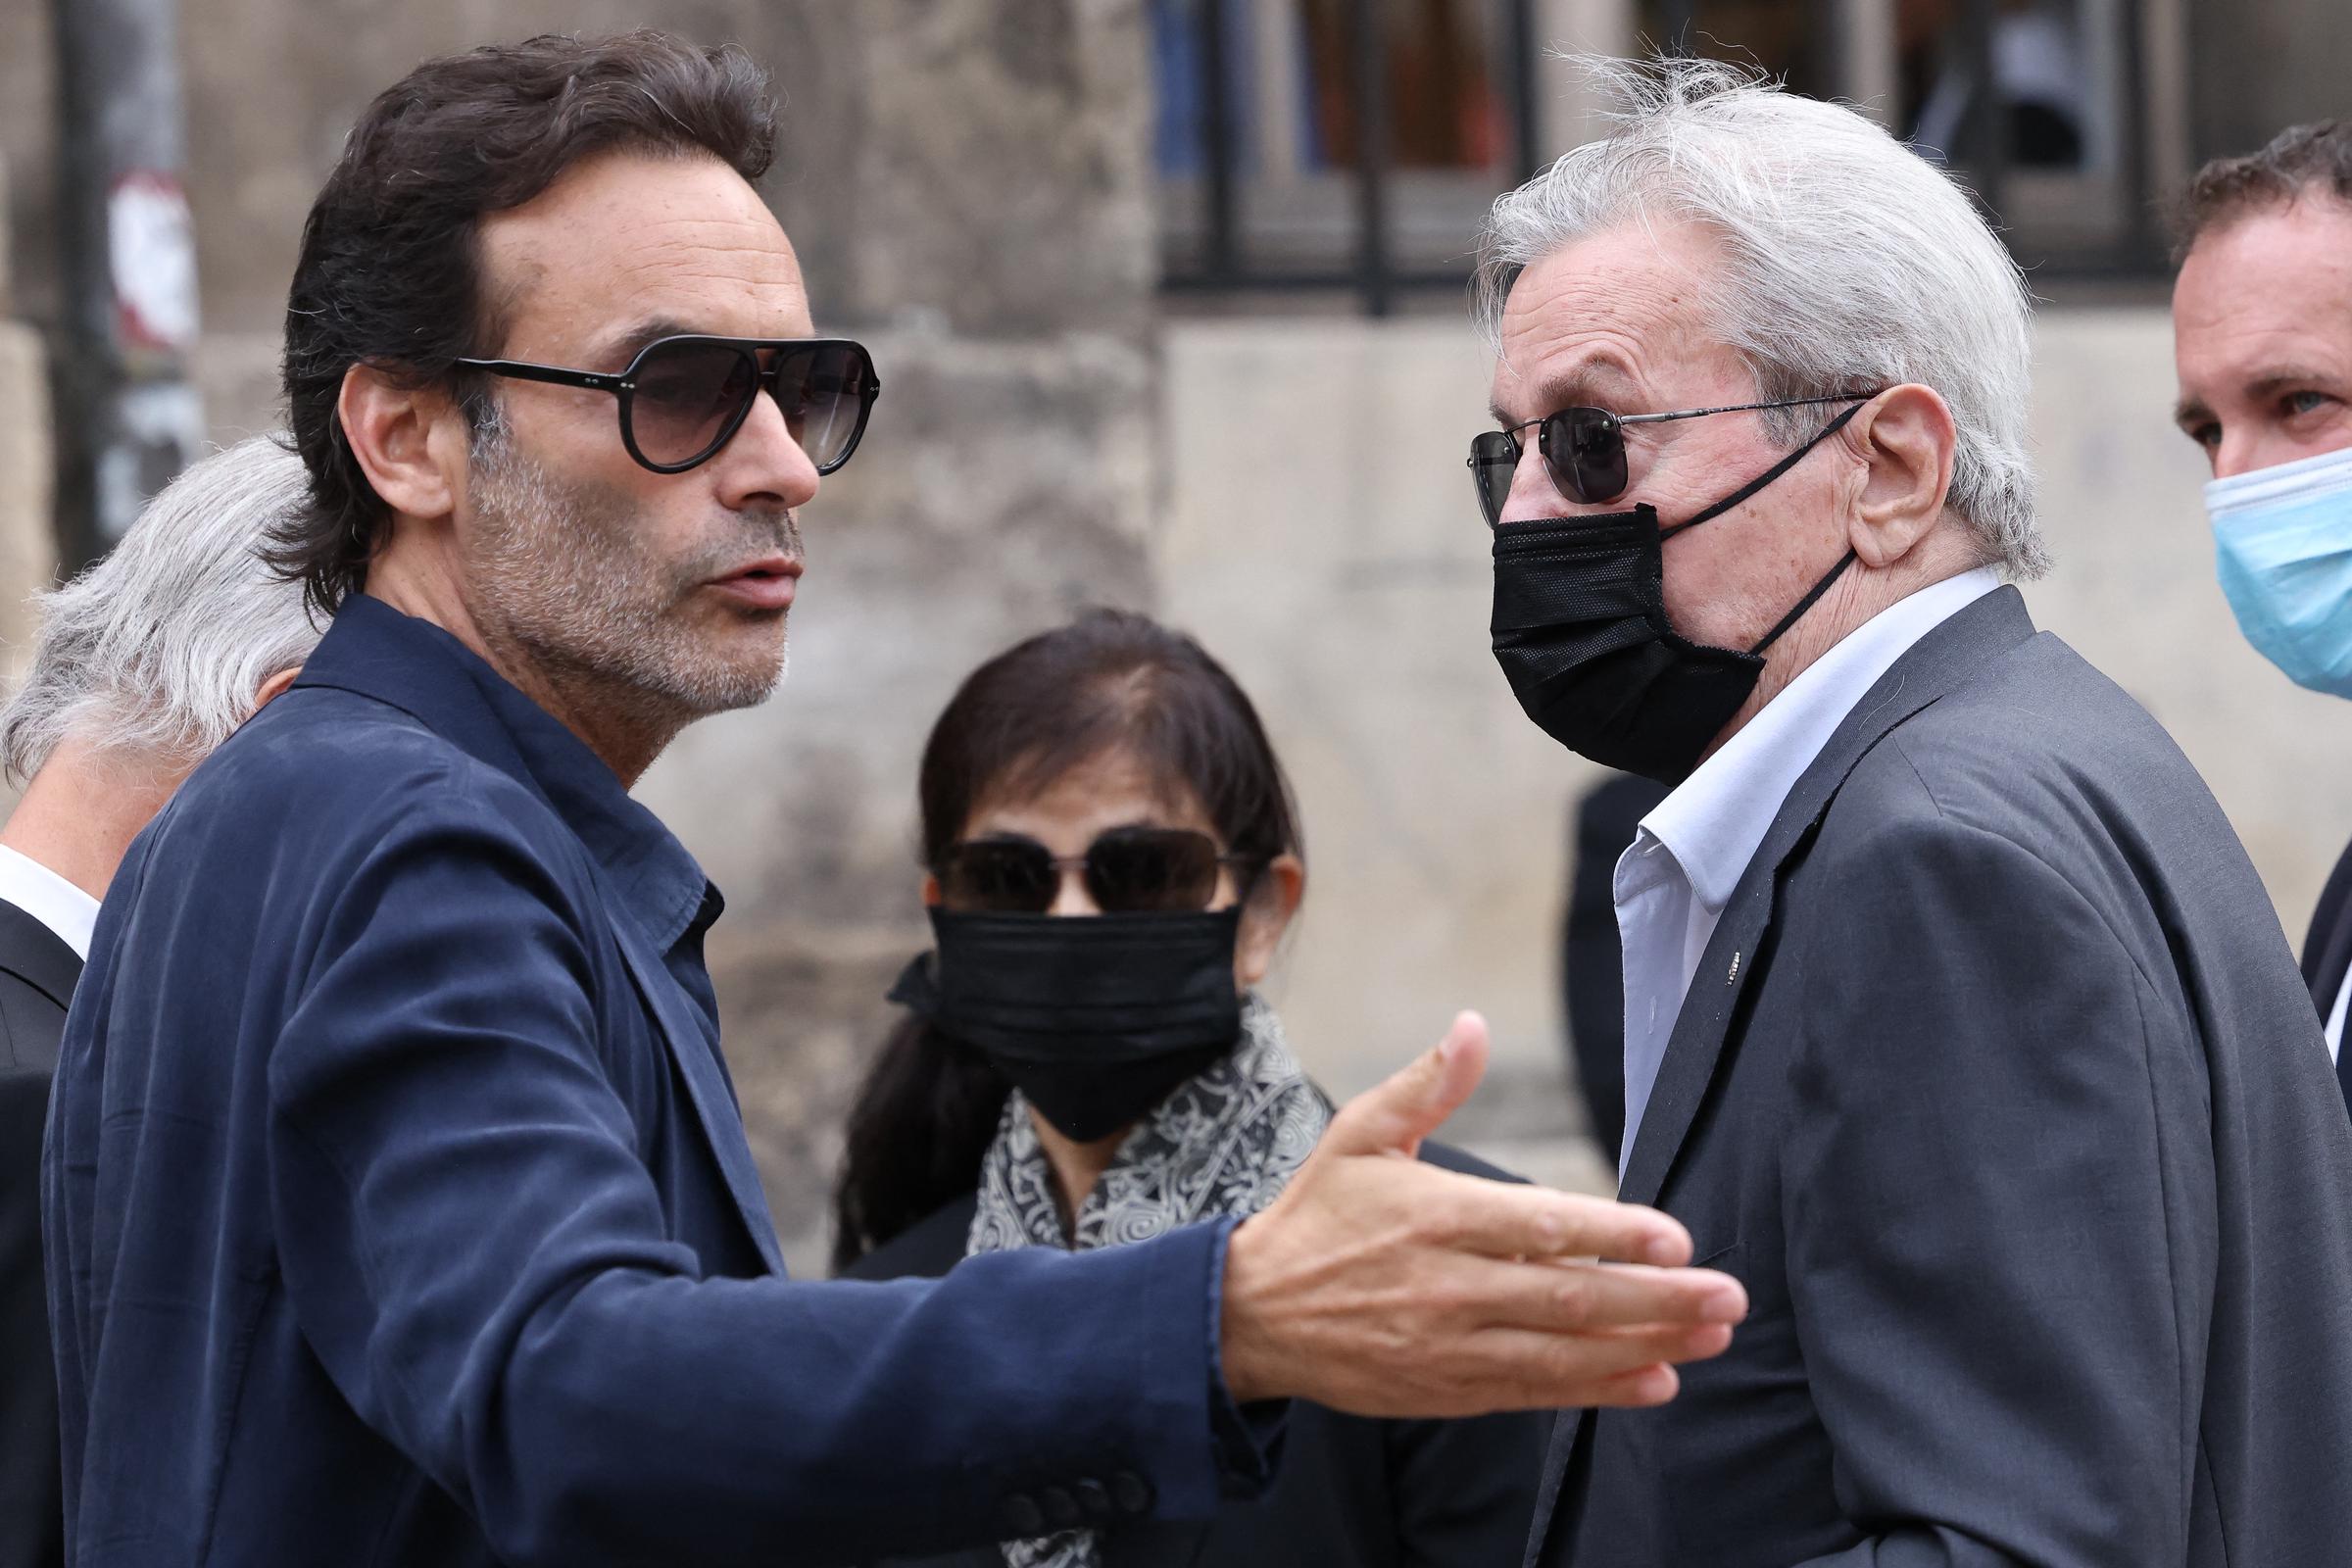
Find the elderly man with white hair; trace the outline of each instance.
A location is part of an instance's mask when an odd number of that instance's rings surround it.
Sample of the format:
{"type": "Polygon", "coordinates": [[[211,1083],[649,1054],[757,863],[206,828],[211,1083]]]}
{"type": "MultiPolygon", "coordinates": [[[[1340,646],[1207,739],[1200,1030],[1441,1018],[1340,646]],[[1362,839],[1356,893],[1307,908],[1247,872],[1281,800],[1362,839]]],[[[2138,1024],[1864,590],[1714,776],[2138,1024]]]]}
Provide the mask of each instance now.
{"type": "Polygon", "coordinates": [[[63,1561],[60,1450],[39,1230],[38,1164],[49,1086],[67,1007],[87,955],[100,903],[127,847],[197,761],[291,681],[320,634],[304,607],[302,588],[266,567],[256,550],[307,492],[301,460],[270,438],[253,438],[190,466],[144,511],[120,546],[70,583],[40,597],[41,626],[24,678],[0,714],[0,761],[24,794],[0,834],[0,1563],[37,1565],[63,1561]]]}
{"type": "Polygon", "coordinates": [[[1569,749],[1673,785],[1617,867],[1614,892],[1624,943],[1627,1115],[1622,1196],[1682,1219],[1702,1260],[1742,1280],[1753,1310],[1723,1357],[1688,1367],[1671,1405],[1560,1420],[1529,1560],[1544,1565],[2288,1565],[2343,1562],[2352,1512],[2352,1129],[2336,1109],[2315,1019],[2272,906],[2219,808],[2165,733],[2120,690],[2032,620],[2013,580],[2044,569],[2024,441],[2031,354],[2019,272],[1962,191],[1861,117],[1693,61],[1610,71],[1629,105],[1614,128],[1496,204],[1485,248],[1496,428],[1475,438],[1471,465],[1494,542],[1494,652],[1529,716],[1569,749]]]}

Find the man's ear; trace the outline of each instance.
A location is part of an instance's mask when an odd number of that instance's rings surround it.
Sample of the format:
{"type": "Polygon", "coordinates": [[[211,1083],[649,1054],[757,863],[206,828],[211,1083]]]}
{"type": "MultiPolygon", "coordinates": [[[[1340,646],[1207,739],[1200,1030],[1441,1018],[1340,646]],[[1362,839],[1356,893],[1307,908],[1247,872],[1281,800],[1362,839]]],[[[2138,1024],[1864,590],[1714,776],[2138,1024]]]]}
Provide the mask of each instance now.
{"type": "Polygon", "coordinates": [[[1863,565],[1881,569],[1901,561],[1935,530],[1941,518],[1951,480],[1957,429],[1942,396],[1923,385],[1905,384],[1884,391],[1866,405],[1842,433],[1849,448],[1863,463],[1848,542],[1863,565]]]}
{"type": "Polygon", "coordinates": [[[359,363],[347,369],[338,397],[337,414],[343,436],[372,488],[393,514],[431,519],[445,517],[455,509],[468,437],[466,420],[451,397],[438,388],[410,386],[378,367],[359,363]]]}
{"type": "Polygon", "coordinates": [[[256,712],[289,688],[301,673],[302,665],[296,665],[275,671],[262,682],[257,691],[253,707],[256,712]]]}

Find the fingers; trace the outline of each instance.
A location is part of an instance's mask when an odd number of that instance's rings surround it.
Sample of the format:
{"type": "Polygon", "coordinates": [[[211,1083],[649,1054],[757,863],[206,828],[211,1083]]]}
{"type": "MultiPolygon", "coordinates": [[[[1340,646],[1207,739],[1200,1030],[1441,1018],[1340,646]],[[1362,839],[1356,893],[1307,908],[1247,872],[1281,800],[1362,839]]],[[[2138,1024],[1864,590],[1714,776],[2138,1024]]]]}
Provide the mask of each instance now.
{"type": "Polygon", "coordinates": [[[1740,1284],[1729,1276],[1705,1270],[1662,1269],[1621,1264],[1486,1261],[1457,1264],[1450,1283],[1465,1316],[1480,1327],[1504,1327],[1556,1334],[1737,1324],[1745,1317],[1748,1303],[1740,1284]]]}
{"type": "Polygon", "coordinates": [[[1440,1045],[1341,1109],[1321,1144],[1337,1154],[1417,1153],[1419,1144],[1468,1098],[1485,1072],[1489,1034],[1484,1019],[1473,1011],[1460,1013],[1440,1045]]]}
{"type": "Polygon", "coordinates": [[[1429,1220],[1425,1233],[1434,1245],[1499,1257],[1591,1257],[1676,1267],[1691,1257],[1691,1239],[1680,1222],[1654,1209],[1530,1185],[1499,1182],[1430,1167],[1416,1167],[1390,1179],[1418,1183],[1428,1191],[1411,1195],[1412,1205],[1429,1220]]]}
{"type": "Polygon", "coordinates": [[[1671,1397],[1679,1385],[1673,1365],[1716,1356],[1729,1346],[1731,1330],[1722,1324],[1697,1327],[1630,1330],[1614,1334],[1563,1336],[1509,1329],[1490,1330],[1465,1347],[1477,1363],[1465,1369],[1464,1386],[1482,1408],[1571,1408],[1583,1406],[1655,1404],[1671,1397]]]}
{"type": "Polygon", "coordinates": [[[1679,1392],[1680,1378],[1671,1365],[1651,1365],[1602,1380],[1593,1390],[1593,1396],[1585,1402],[1591,1406],[1631,1408],[1662,1405],[1672,1400],[1679,1392]]]}
{"type": "Polygon", "coordinates": [[[1572,1336],[1498,1327],[1450,1341],[1393,1377],[1317,1393],[1318,1401],[1357,1414],[1380,1417],[1410,1416],[1442,1418],[1505,1410],[1655,1405],[1671,1399],[1680,1388],[1674,1365],[1718,1354],[1728,1344],[1730,1330],[1716,1324],[1699,1328],[1636,1330],[1572,1336]]]}

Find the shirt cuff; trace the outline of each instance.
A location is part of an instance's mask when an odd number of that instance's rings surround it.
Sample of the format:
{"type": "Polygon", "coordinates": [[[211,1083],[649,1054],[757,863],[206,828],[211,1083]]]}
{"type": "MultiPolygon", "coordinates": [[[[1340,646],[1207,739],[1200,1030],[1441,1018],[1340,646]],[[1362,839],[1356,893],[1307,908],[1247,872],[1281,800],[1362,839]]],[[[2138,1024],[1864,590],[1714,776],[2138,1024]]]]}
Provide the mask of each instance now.
{"type": "Polygon", "coordinates": [[[1222,1299],[1227,1250],[1238,1219],[1229,1217],[1219,1220],[1211,1248],[1205,1324],[1209,1377],[1209,1417],[1213,1458],[1222,1494],[1233,1500],[1250,1500],[1263,1494],[1279,1467],[1291,1401],[1279,1399],[1238,1403],[1227,1387],[1222,1368],[1222,1299]]]}

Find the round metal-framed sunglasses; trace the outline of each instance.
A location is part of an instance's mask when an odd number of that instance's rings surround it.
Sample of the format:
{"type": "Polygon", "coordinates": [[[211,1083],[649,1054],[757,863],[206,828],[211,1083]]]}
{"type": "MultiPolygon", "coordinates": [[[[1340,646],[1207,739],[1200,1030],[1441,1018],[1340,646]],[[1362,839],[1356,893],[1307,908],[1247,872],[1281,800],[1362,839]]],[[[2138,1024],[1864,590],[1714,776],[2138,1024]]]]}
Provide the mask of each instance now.
{"type": "Polygon", "coordinates": [[[866,348],[848,339],[758,339],[680,334],[648,342],[621,371],[607,373],[517,361],[460,358],[456,365],[494,375],[614,393],[622,444],[634,462],[656,473],[672,474],[691,469],[714,457],[740,429],[762,390],[773,396],[794,438],[821,474],[833,473],[848,462],[861,437],[880,388],[866,348]]]}
{"type": "Polygon", "coordinates": [[[1469,464],[1484,516],[1490,527],[1498,525],[1523,451],[1519,432],[1535,426],[1544,468],[1562,497],[1581,504],[1606,503],[1623,495],[1630,482],[1624,430],[1627,426],[1725,414],[1869,400],[1877,392],[1857,392],[1650,414],[1621,415],[1598,407],[1572,406],[1514,426],[1480,432],[1472,438],[1469,464]]]}

